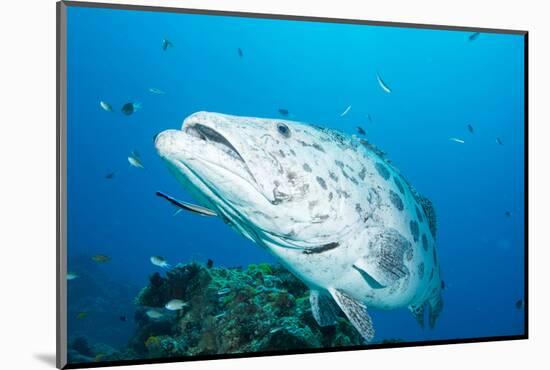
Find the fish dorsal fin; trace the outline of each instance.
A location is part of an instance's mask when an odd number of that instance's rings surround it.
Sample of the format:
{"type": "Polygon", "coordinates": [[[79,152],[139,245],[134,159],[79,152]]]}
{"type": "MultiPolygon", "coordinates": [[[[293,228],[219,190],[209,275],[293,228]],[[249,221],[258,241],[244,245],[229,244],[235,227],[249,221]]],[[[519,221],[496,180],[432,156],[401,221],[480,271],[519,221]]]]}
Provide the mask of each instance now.
{"type": "Polygon", "coordinates": [[[427,198],[419,194],[418,198],[419,202],[421,205],[427,217],[430,231],[435,240],[436,237],[437,227],[437,226],[435,209],[431,201],[427,198]]]}
{"type": "Polygon", "coordinates": [[[328,295],[324,294],[317,290],[311,290],[309,298],[311,306],[312,314],[319,326],[323,327],[333,325],[336,323],[336,319],[338,310],[332,298],[328,295]]]}
{"type": "Polygon", "coordinates": [[[373,338],[375,333],[371,318],[367,310],[367,306],[339,289],[330,288],[329,290],[332,296],[341,309],[353,325],[367,342],[370,342],[373,338]]]}

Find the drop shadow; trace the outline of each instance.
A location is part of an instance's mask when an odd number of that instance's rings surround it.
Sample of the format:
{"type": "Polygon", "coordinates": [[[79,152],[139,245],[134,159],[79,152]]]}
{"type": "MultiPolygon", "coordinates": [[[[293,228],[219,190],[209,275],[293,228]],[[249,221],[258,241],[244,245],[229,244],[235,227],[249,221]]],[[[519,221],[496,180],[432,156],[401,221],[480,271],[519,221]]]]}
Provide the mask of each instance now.
{"type": "Polygon", "coordinates": [[[42,353],[40,354],[34,354],[34,358],[42,362],[43,363],[48,365],[52,367],[56,367],[56,356],[55,354],[47,353],[42,353]]]}

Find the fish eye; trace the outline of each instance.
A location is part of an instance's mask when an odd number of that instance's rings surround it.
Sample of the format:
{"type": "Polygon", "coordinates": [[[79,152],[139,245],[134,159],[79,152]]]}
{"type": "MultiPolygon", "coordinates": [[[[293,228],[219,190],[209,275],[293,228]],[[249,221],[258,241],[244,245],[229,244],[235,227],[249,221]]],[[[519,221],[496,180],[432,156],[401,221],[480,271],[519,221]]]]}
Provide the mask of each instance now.
{"type": "Polygon", "coordinates": [[[286,138],[290,137],[290,130],[286,124],[280,122],[278,123],[277,124],[277,130],[282,136],[286,138]]]}

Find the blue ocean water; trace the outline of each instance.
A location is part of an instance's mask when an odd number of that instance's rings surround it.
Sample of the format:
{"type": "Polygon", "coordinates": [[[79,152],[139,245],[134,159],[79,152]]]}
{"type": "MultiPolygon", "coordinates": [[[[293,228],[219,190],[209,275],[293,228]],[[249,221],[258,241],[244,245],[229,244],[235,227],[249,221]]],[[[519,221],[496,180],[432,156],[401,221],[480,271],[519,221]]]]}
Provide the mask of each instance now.
{"type": "Polygon", "coordinates": [[[155,152],[152,137],[162,130],[181,127],[184,117],[201,110],[260,117],[279,117],[278,108],[289,109],[290,118],[356,134],[356,125],[365,128],[368,140],[383,149],[415,188],[435,204],[438,224],[437,248],[445,284],[445,307],[434,330],[421,330],[407,310],[371,311],[377,332],[382,338],[403,338],[410,341],[524,334],[524,312],[514,304],[524,297],[524,36],[482,33],[472,41],[470,32],[308,22],[69,7],[68,12],[68,141],[68,267],[81,277],[68,282],[69,339],[82,336],[117,347],[125,346],[133,330],[134,297],[158,268],[149,262],[150,255],[163,255],[169,263],[214,260],[217,266],[240,266],[260,262],[276,262],[269,254],[227,227],[222,221],[183,212],[173,217],[174,208],[154,195],[158,189],[184,200],[192,202],[155,152]],[[131,168],[126,157],[134,150],[139,152],[145,169],[131,168]],[[140,103],[143,107],[128,117],[119,111],[126,102],[140,103]],[[377,72],[392,89],[391,95],[383,91],[376,80],[377,72]],[[112,260],[104,264],[93,263],[91,257],[98,254],[108,255],[112,260]],[[113,113],[101,109],[100,100],[112,104],[113,113]],[[162,39],[170,40],[174,45],[163,52],[162,39]],[[152,94],[150,88],[160,89],[166,94],[152,94]],[[452,142],[450,137],[462,139],[465,143],[452,142]],[[339,116],[351,104],[348,115],[339,116]],[[83,311],[88,317],[76,318],[83,311]]]}

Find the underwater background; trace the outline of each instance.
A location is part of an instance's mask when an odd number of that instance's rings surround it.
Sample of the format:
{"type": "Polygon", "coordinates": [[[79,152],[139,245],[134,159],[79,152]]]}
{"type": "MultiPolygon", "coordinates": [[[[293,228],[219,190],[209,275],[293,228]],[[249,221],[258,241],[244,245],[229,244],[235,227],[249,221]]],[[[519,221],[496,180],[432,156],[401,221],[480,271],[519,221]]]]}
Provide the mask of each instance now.
{"type": "Polygon", "coordinates": [[[249,345],[255,336],[266,337],[258,328],[247,327],[248,333],[204,333],[207,325],[238,330],[238,314],[254,323],[254,312],[243,312],[220,298],[229,292],[216,291],[214,297],[224,310],[220,314],[205,306],[211,297],[192,307],[194,321],[165,313],[166,319],[148,320],[144,315],[152,300],[143,298],[143,290],[164,286],[172,281],[196,282],[212,288],[258,278],[247,289],[267,286],[271,295],[278,294],[271,303],[242,296],[243,305],[273,306],[271,335],[279,335],[284,327],[290,337],[302,335],[295,348],[358,344],[357,334],[343,323],[333,332],[316,332],[315,324],[306,327],[314,334],[304,335],[298,315],[307,315],[306,294],[267,252],[230,229],[220,219],[201,217],[184,211],[174,216],[175,209],[154,194],[159,190],[183,200],[194,202],[167,169],[153,147],[153,135],[170,128],[180,128],[184,117],[201,110],[257,117],[283,118],[311,123],[358,136],[356,126],[363,128],[369,141],[380,147],[415,188],[434,203],[438,223],[437,248],[445,287],[443,294],[445,305],[434,330],[420,328],[407,308],[389,311],[370,310],[376,330],[375,341],[413,341],[517,335],[524,334],[524,38],[520,35],[452,31],[136,11],[69,7],[67,15],[67,137],[68,271],[76,276],[68,281],[68,333],[70,362],[81,362],[278,349],[277,343],[290,343],[286,337],[268,344],[249,345]],[[162,256],[171,266],[182,265],[172,276],[149,260],[151,256],[162,256]],[[215,335],[239,336],[241,342],[232,347],[216,346],[215,335]],[[144,169],[129,165],[128,156],[138,157],[144,169]],[[195,342],[185,342],[185,330],[194,330],[195,342]],[[276,276],[277,282],[268,287],[266,276],[276,276]],[[213,281],[199,280],[210,269],[213,281]],[[389,94],[377,80],[377,74],[391,90],[389,94]],[[163,338],[177,343],[166,350],[163,338]],[[345,341],[333,342],[335,335],[345,336],[345,341]],[[217,321],[227,314],[233,322],[217,321]],[[133,110],[122,109],[129,102],[133,110]]]}

